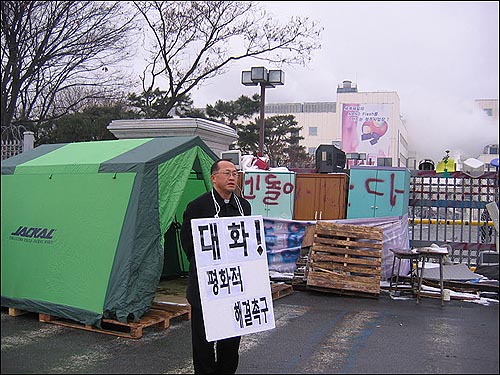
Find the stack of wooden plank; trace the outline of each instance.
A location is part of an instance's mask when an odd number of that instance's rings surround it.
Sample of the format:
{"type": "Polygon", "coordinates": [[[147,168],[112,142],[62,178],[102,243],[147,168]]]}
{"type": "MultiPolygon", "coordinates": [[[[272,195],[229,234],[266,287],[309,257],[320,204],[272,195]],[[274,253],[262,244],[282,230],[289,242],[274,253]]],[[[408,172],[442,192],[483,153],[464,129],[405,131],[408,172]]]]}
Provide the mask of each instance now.
{"type": "Polygon", "coordinates": [[[308,224],[306,228],[305,234],[302,242],[301,249],[299,256],[296,263],[296,267],[294,271],[294,275],[292,281],[292,287],[299,289],[305,289],[307,281],[307,272],[308,264],[311,248],[313,244],[315,234],[316,226],[315,224],[308,224]]]}
{"type": "Polygon", "coordinates": [[[311,252],[311,246],[306,247],[302,247],[299,257],[296,262],[296,266],[292,280],[292,287],[298,290],[306,288],[307,284],[307,272],[310,250],[311,252]]]}
{"type": "Polygon", "coordinates": [[[272,299],[275,300],[284,297],[293,293],[293,288],[291,285],[281,282],[277,282],[279,283],[270,283],[271,287],[272,299]]]}
{"type": "Polygon", "coordinates": [[[348,294],[360,296],[379,297],[380,290],[383,232],[381,228],[365,226],[359,226],[317,221],[313,245],[310,253],[307,276],[307,288],[343,294],[348,294]]]}

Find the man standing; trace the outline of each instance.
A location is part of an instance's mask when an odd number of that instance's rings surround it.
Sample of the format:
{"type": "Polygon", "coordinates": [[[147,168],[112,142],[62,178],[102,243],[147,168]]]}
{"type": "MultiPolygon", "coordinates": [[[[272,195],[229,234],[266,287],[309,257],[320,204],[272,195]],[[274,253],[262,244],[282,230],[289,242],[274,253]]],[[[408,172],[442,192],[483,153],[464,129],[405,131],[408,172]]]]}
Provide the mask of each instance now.
{"type": "Polygon", "coordinates": [[[189,280],[186,295],[187,299],[191,306],[191,319],[193,362],[195,373],[207,373],[234,374],[238,366],[239,354],[238,354],[241,336],[232,337],[214,342],[207,342],[201,306],[200,295],[194,251],[193,238],[191,230],[191,219],[251,215],[251,205],[246,199],[237,196],[234,192],[237,186],[238,171],[233,163],[226,159],[220,159],[214,163],[211,169],[211,180],[213,184],[213,190],[203,194],[189,203],[184,213],[181,231],[181,243],[190,263],[189,270],[189,280]]]}

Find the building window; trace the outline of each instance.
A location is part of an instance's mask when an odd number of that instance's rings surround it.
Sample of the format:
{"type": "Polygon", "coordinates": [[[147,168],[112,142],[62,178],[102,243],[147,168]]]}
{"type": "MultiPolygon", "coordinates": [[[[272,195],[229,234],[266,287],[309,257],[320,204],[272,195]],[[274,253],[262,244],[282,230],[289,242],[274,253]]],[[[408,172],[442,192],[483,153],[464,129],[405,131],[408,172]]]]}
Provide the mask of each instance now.
{"type": "Polygon", "coordinates": [[[392,166],[392,158],[390,157],[377,157],[377,166],[392,166]]]}
{"type": "Polygon", "coordinates": [[[315,155],[316,149],[315,147],[309,147],[308,149],[308,153],[311,155],[315,155]]]}
{"type": "Polygon", "coordinates": [[[493,115],[493,109],[491,108],[486,108],[482,110],[486,113],[487,116],[492,117],[493,115]]]}
{"type": "Polygon", "coordinates": [[[317,129],[319,128],[315,127],[309,127],[309,136],[315,136],[319,135],[317,133],[317,129]]]}
{"type": "Polygon", "coordinates": [[[491,145],[486,145],[483,149],[483,154],[498,154],[499,152],[499,145],[497,144],[489,144],[491,145]]]}

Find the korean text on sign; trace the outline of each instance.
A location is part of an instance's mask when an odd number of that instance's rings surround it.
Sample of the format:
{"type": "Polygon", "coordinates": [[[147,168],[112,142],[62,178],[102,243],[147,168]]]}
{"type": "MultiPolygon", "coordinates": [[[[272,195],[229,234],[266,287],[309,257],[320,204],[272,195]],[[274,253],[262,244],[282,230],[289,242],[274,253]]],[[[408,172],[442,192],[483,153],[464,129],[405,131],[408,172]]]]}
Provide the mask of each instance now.
{"type": "Polygon", "coordinates": [[[270,286],[264,230],[262,215],[218,218],[195,219],[191,222],[201,299],[207,339],[211,341],[267,330],[275,327],[274,316],[270,286]]]}

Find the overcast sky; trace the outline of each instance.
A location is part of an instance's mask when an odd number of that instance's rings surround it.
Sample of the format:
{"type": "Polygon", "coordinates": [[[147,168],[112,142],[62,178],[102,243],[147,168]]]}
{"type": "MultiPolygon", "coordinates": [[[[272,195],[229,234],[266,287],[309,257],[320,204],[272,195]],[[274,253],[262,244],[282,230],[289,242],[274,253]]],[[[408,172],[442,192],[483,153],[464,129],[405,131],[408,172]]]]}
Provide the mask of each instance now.
{"type": "MultiPolygon", "coordinates": [[[[459,154],[475,158],[487,143],[498,143],[498,125],[471,113],[474,99],[499,99],[499,1],[473,2],[434,1],[430,2],[384,2],[280,1],[262,3],[265,9],[279,18],[300,15],[319,21],[324,28],[321,39],[322,49],[313,53],[311,63],[306,67],[286,67],[285,72],[285,85],[266,90],[266,103],[293,102],[336,101],[336,87],[345,79],[358,83],[358,92],[385,91],[396,91],[400,99],[402,115],[408,122],[411,143],[410,148],[417,151],[417,157],[431,157],[437,162],[445,155],[444,150],[449,149],[454,158],[459,154]]],[[[232,67],[231,71],[192,92],[195,107],[201,107],[219,100],[235,100],[241,95],[249,96],[259,92],[259,88],[241,86],[241,71],[264,64],[248,59],[232,67]]]]}
{"type": "MultiPolygon", "coordinates": [[[[474,99],[498,99],[499,71],[499,3],[495,1],[473,2],[392,2],[277,1],[262,2],[266,9],[280,18],[298,15],[319,21],[324,28],[321,39],[322,49],[313,53],[311,64],[306,67],[286,67],[285,72],[285,85],[266,90],[266,103],[336,101],[336,86],[346,79],[357,83],[359,92],[382,91],[396,91],[400,99],[402,116],[407,120],[412,146],[419,156],[440,159],[445,155],[444,150],[450,149],[453,157],[459,154],[475,158],[487,143],[498,143],[498,122],[494,123],[472,114],[472,107],[474,99]]],[[[251,96],[260,89],[241,85],[241,71],[264,64],[248,59],[232,67],[231,71],[192,92],[195,107],[213,104],[218,100],[235,100],[241,95],[251,96]]]]}

